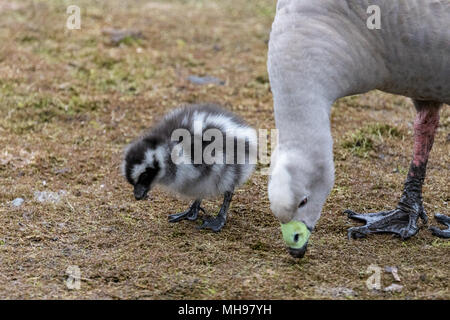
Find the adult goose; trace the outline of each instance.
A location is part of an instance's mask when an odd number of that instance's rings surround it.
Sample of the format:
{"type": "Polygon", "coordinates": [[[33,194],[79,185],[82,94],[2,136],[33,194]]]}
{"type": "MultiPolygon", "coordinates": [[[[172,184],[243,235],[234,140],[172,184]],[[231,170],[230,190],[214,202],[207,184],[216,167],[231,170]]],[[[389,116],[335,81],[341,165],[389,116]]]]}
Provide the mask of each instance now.
{"type": "MultiPolygon", "coordinates": [[[[350,228],[348,232],[349,237],[358,238],[375,233],[393,233],[404,239],[414,236],[418,231],[417,221],[419,217],[426,221],[427,217],[422,204],[422,187],[426,173],[426,166],[439,122],[439,112],[444,103],[450,104],[450,0],[279,0],[269,43],[268,68],[274,100],[275,123],[279,131],[279,142],[271,161],[271,175],[268,191],[272,211],[282,224],[283,237],[293,257],[302,257],[305,253],[309,237],[320,216],[323,205],[334,183],[334,171],[330,125],[330,109],[336,99],[377,89],[412,98],[417,111],[414,127],[414,148],[412,160],[401,197],[395,209],[386,211],[364,214],[347,211],[349,217],[366,223],[362,226],[350,228]],[[379,14],[381,25],[373,27],[372,14],[379,14]]],[[[433,228],[434,235],[450,238],[450,231],[433,228]]],[[[443,215],[436,215],[437,220],[450,227],[450,219],[443,215]]]]}

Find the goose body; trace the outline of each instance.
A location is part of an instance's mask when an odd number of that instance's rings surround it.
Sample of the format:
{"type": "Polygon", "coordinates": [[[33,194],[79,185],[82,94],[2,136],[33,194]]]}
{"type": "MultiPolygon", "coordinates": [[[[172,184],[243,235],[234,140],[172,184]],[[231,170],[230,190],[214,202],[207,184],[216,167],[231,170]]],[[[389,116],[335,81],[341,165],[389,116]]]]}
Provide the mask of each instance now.
{"type": "MultiPolygon", "coordinates": [[[[323,205],[334,183],[334,172],[330,115],[333,102],[339,98],[376,89],[413,98],[418,113],[415,124],[414,154],[402,198],[395,210],[365,215],[348,212],[350,217],[366,222],[365,226],[349,229],[349,236],[361,237],[371,233],[387,232],[396,234],[405,239],[414,235],[418,230],[416,223],[418,217],[427,220],[422,204],[421,189],[425,175],[426,165],[439,119],[439,110],[444,103],[450,103],[450,0],[279,0],[269,43],[268,69],[274,100],[275,123],[279,131],[279,143],[272,157],[269,196],[272,211],[284,226],[282,234],[293,255],[299,257],[305,253],[309,235],[319,219],[323,205]],[[374,5],[378,7],[381,18],[381,29],[369,29],[367,22],[371,14],[367,10],[374,5]]],[[[439,216],[441,222],[449,221],[439,216]]]]}

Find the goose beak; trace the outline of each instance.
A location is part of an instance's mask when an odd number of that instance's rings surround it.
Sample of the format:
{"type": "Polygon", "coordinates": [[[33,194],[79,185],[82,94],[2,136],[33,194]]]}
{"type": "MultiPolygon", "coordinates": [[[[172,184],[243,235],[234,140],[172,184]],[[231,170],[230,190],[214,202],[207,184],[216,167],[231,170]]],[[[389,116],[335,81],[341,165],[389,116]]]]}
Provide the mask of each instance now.
{"type": "Polygon", "coordinates": [[[294,248],[288,248],[289,252],[290,253],[292,257],[297,258],[303,258],[306,252],[307,248],[307,242],[303,247],[298,249],[294,248]]]}
{"type": "Polygon", "coordinates": [[[311,232],[307,226],[302,222],[293,220],[285,224],[281,224],[283,238],[288,248],[290,254],[295,258],[303,258],[306,252],[309,239],[311,232]]]}
{"type": "Polygon", "coordinates": [[[134,195],[136,200],[142,200],[147,198],[148,190],[149,192],[149,187],[147,187],[142,185],[137,184],[134,188],[134,195]]]}

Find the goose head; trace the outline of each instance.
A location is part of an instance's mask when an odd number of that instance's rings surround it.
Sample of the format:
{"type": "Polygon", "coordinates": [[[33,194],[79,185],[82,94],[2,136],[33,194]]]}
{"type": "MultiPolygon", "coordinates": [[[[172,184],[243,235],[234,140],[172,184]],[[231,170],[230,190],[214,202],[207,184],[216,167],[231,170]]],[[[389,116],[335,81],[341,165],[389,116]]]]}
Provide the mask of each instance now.
{"type": "Polygon", "coordinates": [[[322,159],[313,159],[301,151],[290,148],[286,150],[277,147],[272,156],[271,165],[271,172],[269,181],[268,192],[271,210],[281,224],[281,228],[283,239],[291,255],[296,258],[301,258],[305,255],[311,233],[320,217],[323,205],[333,185],[334,179],[334,171],[332,162],[326,161],[322,159]]]}

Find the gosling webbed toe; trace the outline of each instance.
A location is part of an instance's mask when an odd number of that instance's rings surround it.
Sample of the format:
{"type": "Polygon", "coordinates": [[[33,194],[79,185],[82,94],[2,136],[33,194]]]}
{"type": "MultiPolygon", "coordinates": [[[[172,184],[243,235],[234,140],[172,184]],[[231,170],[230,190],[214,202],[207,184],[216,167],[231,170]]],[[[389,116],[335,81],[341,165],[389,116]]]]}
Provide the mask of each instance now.
{"type": "Polygon", "coordinates": [[[169,215],[168,219],[170,223],[174,223],[179,222],[183,220],[195,221],[198,217],[198,210],[186,210],[186,211],[179,213],[169,215]]]}
{"type": "Polygon", "coordinates": [[[175,223],[184,220],[195,221],[198,219],[198,215],[199,211],[203,211],[205,214],[205,210],[200,206],[201,202],[201,200],[197,200],[196,199],[189,209],[183,212],[169,215],[168,219],[170,223],[175,223]]]}

